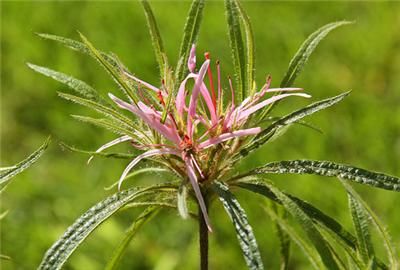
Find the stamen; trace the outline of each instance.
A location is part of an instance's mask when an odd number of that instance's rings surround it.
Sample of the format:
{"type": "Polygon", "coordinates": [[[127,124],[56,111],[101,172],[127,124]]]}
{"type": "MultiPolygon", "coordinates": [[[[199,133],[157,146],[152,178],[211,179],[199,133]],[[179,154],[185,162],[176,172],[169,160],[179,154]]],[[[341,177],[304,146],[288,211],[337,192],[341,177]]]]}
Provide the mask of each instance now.
{"type": "MultiPolygon", "coordinates": [[[[160,103],[164,108],[165,106],[165,104],[161,90],[157,92],[157,97],[160,103]]],[[[166,80],[162,79],[162,87],[165,92],[168,93],[168,92],[165,85],[165,81],[166,80]]]]}
{"type": "Polygon", "coordinates": [[[204,174],[203,174],[199,165],[195,158],[191,153],[190,155],[193,161],[193,163],[195,167],[199,173],[201,178],[204,179],[205,179],[204,174]]]}
{"type": "Polygon", "coordinates": [[[138,92],[139,95],[142,100],[147,104],[151,104],[151,103],[146,97],[143,92],[142,85],[139,81],[137,84],[138,92]]]}
{"type": "Polygon", "coordinates": [[[218,109],[219,113],[221,113],[222,107],[222,98],[221,93],[222,95],[221,91],[222,93],[221,86],[221,71],[219,65],[219,59],[217,62],[217,77],[218,93],[218,109]]]}
{"type": "MultiPolygon", "coordinates": [[[[216,98],[215,89],[214,87],[212,74],[211,69],[209,64],[207,71],[209,79],[210,89],[211,87],[212,100],[214,107],[215,111],[216,109],[216,98]]],[[[207,60],[210,60],[210,53],[208,52],[207,51],[204,55],[207,60]]]]}
{"type": "Polygon", "coordinates": [[[234,91],[231,78],[230,75],[228,78],[231,92],[232,100],[232,106],[231,104],[232,110],[235,106],[234,101],[235,100],[234,91]]]}

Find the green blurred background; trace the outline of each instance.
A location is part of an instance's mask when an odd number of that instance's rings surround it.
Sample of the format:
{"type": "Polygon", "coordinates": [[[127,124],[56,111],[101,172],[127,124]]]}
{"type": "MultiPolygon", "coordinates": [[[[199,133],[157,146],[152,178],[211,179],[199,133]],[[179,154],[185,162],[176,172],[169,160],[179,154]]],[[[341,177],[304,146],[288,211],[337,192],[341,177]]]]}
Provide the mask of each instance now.
{"type": "MultiPolygon", "coordinates": [[[[99,49],[115,52],[131,70],[142,79],[158,84],[158,73],[141,6],[136,2],[79,2],[47,1],[27,2],[1,1],[1,166],[10,165],[20,160],[40,145],[50,133],[54,139],[50,149],[36,165],[18,177],[2,195],[1,211],[11,210],[1,225],[1,253],[11,256],[13,261],[1,261],[1,269],[33,269],[38,266],[45,251],[82,212],[112,192],[103,189],[119,177],[127,161],[96,159],[90,166],[86,165],[87,156],[62,150],[56,142],[61,141],[86,149],[94,149],[115,136],[111,133],[73,120],[69,114],[94,115],[91,111],[58,98],[55,91],[68,91],[66,87],[36,73],[26,67],[26,61],[42,65],[76,76],[94,86],[101,92],[116,91],[116,87],[101,68],[91,59],[49,41],[42,40],[33,34],[38,31],[78,39],[77,30],[82,31],[99,49]]],[[[309,119],[325,131],[323,135],[302,127],[293,127],[283,136],[243,161],[240,169],[251,168],[273,160],[305,158],[339,161],[400,176],[400,2],[243,2],[244,6],[252,20],[256,41],[256,80],[262,85],[267,74],[272,74],[273,86],[278,86],[290,59],[307,35],[326,23],[343,19],[355,20],[356,24],[335,30],[316,50],[296,84],[312,94],[314,100],[336,95],[346,90],[354,90],[344,102],[309,119]]],[[[173,211],[165,211],[141,230],[131,245],[120,269],[196,269],[198,264],[197,243],[197,224],[193,221],[183,221],[173,211]]],[[[271,177],[280,187],[316,205],[351,228],[346,198],[338,180],[306,176],[271,177]]],[[[137,212],[128,210],[119,214],[105,223],[74,253],[65,269],[101,269],[137,212]]],[[[215,204],[211,210],[211,218],[216,230],[211,236],[211,269],[246,269],[231,223],[219,205],[215,204]]],[[[220,59],[225,74],[232,74],[223,6],[222,2],[213,1],[206,4],[204,19],[198,43],[198,60],[206,49],[213,57],[220,59]]],[[[256,234],[266,268],[277,269],[279,262],[279,246],[270,221],[263,209],[264,199],[240,192],[239,198],[247,212],[256,234]]],[[[157,1],[152,3],[170,61],[176,62],[184,22],[191,2],[178,2],[157,1]]],[[[356,185],[358,190],[387,225],[397,246],[400,242],[400,194],[356,185]]],[[[294,98],[281,103],[275,114],[281,115],[310,102],[294,98]]],[[[291,269],[309,269],[310,267],[299,249],[294,247],[291,269]]],[[[121,150],[130,151],[128,146],[120,146],[121,150]]],[[[143,184],[152,179],[136,181],[143,184]]]]}

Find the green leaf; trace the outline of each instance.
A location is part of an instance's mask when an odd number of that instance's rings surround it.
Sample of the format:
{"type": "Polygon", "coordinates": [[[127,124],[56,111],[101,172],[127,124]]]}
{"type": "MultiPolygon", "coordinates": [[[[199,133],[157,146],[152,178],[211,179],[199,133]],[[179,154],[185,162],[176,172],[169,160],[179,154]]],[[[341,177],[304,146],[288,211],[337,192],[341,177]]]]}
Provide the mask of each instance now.
{"type": "Polygon", "coordinates": [[[88,211],[75,221],[73,225],[69,227],[62,237],[56,242],[53,245],[46,253],[38,269],[42,270],[49,269],[54,270],[61,269],[64,264],[77,247],[82,243],[89,234],[103,222],[115,213],[122,207],[133,200],[152,192],[159,192],[165,189],[175,189],[176,187],[170,184],[165,184],[161,185],[156,185],[145,188],[133,188],[119,192],[103,200],[88,210],[88,211]]]}
{"type": "Polygon", "coordinates": [[[28,168],[36,162],[43,154],[48,147],[51,141],[51,137],[48,137],[44,143],[35,151],[25,159],[10,168],[8,168],[5,170],[0,171],[0,188],[2,189],[8,184],[11,179],[28,168]]]}
{"type": "Polygon", "coordinates": [[[281,83],[281,87],[290,87],[293,83],[307,62],[310,56],[318,45],[325,37],[329,32],[341,26],[346,25],[353,23],[348,21],[340,21],[336,22],[330,23],[320,28],[309,36],[304,42],[294,56],[290,62],[288,69],[281,83]]]}
{"type": "Polygon", "coordinates": [[[90,55],[90,52],[86,46],[82,43],[78,41],[71,39],[55,35],[44,33],[35,33],[40,37],[45,39],[52,40],[58,42],[71,49],[82,53],[90,55]]]}
{"type": "Polygon", "coordinates": [[[263,265],[256,240],[244,210],[241,207],[239,203],[232,193],[231,193],[226,185],[217,181],[213,184],[213,188],[218,195],[220,200],[231,219],[235,227],[236,233],[246,262],[249,269],[263,269],[263,265]]]}
{"type": "MultiPolygon", "coordinates": [[[[300,73],[307,62],[310,56],[318,45],[325,37],[331,31],[341,26],[346,25],[353,23],[348,21],[341,21],[330,23],[320,28],[309,36],[303,43],[290,62],[288,69],[281,82],[280,87],[288,87],[292,86],[295,80],[300,73]]],[[[260,118],[263,119],[269,114],[275,105],[279,103],[279,101],[273,103],[262,112],[260,118]]],[[[279,92],[275,94],[280,94],[279,92]]]]}
{"type": "Polygon", "coordinates": [[[79,153],[86,154],[90,156],[99,156],[107,158],[126,159],[132,159],[137,155],[133,154],[121,153],[116,153],[98,152],[85,150],[77,148],[73,146],[71,146],[63,142],[60,142],[59,145],[60,145],[62,149],[66,149],[70,151],[79,153]]]}
{"type": "Polygon", "coordinates": [[[344,251],[347,258],[349,269],[355,269],[357,270],[364,269],[364,265],[362,261],[358,258],[358,253],[357,255],[358,250],[349,246],[346,242],[335,233],[320,223],[316,224],[320,231],[322,235],[326,238],[329,243],[335,244],[342,248],[342,251],[344,251]]]}
{"type": "Polygon", "coordinates": [[[4,260],[11,261],[12,260],[11,257],[8,256],[3,254],[0,254],[0,260],[4,260]]]}
{"type": "Polygon", "coordinates": [[[246,64],[245,60],[244,44],[241,31],[239,19],[239,13],[238,8],[235,4],[234,0],[225,0],[225,6],[228,26],[228,30],[232,55],[237,89],[236,93],[238,93],[237,100],[239,103],[245,98],[246,94],[246,64]]]}
{"type": "Polygon", "coordinates": [[[317,112],[327,108],[339,102],[345,98],[350,92],[346,92],[337,96],[316,102],[303,108],[293,112],[287,115],[276,121],[269,126],[261,132],[246,146],[240,150],[239,155],[235,162],[241,159],[248,154],[264,144],[270,140],[280,132],[284,128],[293,123],[295,123],[303,118],[313,114],[317,112]]]}
{"type": "Polygon", "coordinates": [[[122,67],[120,67],[119,62],[115,62],[117,66],[115,66],[106,59],[102,53],[95,48],[86,38],[86,37],[79,33],[82,40],[90,52],[90,56],[91,54],[111,76],[114,80],[120,87],[123,92],[133,101],[131,102],[137,103],[138,99],[136,95],[131,87],[125,79],[122,72],[122,67]]]}
{"type": "MultiPolygon", "coordinates": [[[[112,108],[103,105],[97,102],[72,95],[70,94],[59,92],[58,95],[66,100],[71,101],[83,106],[87,107],[100,113],[108,117],[119,124],[120,125],[127,129],[131,129],[133,134],[133,132],[134,122],[129,118],[122,114],[112,108]]],[[[137,138],[136,134],[134,137],[137,138]]]]}
{"type": "Polygon", "coordinates": [[[344,179],[341,175],[339,179],[344,186],[348,194],[350,194],[357,202],[360,205],[371,220],[372,225],[375,227],[381,237],[388,256],[390,265],[389,266],[390,270],[395,270],[399,268],[399,263],[397,258],[395,249],[390,240],[390,236],[385,227],[376,215],[368,205],[358,194],[347,182],[343,180],[344,179]]]}
{"type": "Polygon", "coordinates": [[[359,168],[347,165],[339,164],[328,161],[298,160],[292,160],[290,161],[286,161],[272,162],[251,171],[248,175],[257,174],[313,174],[331,177],[336,177],[371,186],[394,191],[400,191],[400,178],[388,175],[382,173],[374,172],[359,168]]]}
{"type": "Polygon", "coordinates": [[[189,217],[189,213],[187,205],[187,187],[184,182],[180,185],[180,187],[177,194],[177,208],[180,215],[183,219],[187,219],[189,217]]]}
{"type": "MultiPolygon", "coordinates": [[[[68,48],[93,57],[93,56],[88,48],[84,43],[71,39],[55,35],[43,33],[37,33],[38,36],[45,39],[54,41],[58,42],[68,48]]],[[[99,51],[99,52],[104,59],[111,65],[116,68],[121,66],[121,63],[120,63],[110,55],[109,55],[104,52],[99,51]]]]}
{"type": "Polygon", "coordinates": [[[179,84],[185,77],[186,63],[187,63],[191,46],[196,42],[198,35],[202,18],[205,0],[193,0],[188,14],[183,32],[183,38],[181,43],[179,55],[178,62],[176,69],[176,80],[179,84]]]}
{"type": "Polygon", "coordinates": [[[319,270],[324,268],[321,259],[307,240],[303,239],[289,223],[284,219],[280,217],[270,209],[266,207],[264,209],[271,218],[273,220],[277,223],[278,223],[280,227],[293,241],[293,242],[297,244],[304,253],[311,264],[314,268],[319,270]]]}
{"type": "Polygon", "coordinates": [[[167,57],[165,52],[164,49],[163,44],[159,30],[156,21],[155,17],[151,8],[147,0],[141,0],[142,5],[146,16],[147,23],[151,38],[153,47],[160,71],[161,78],[164,78],[165,76],[166,69],[168,65],[167,57]]]}
{"type": "MultiPolygon", "coordinates": [[[[374,260],[375,255],[373,246],[369,230],[369,220],[364,210],[360,204],[352,195],[348,193],[349,206],[352,217],[353,224],[356,232],[357,240],[360,256],[366,266],[370,260],[374,260]]],[[[372,264],[373,267],[367,269],[375,269],[375,264],[372,264]]]]}
{"type": "MultiPolygon", "coordinates": [[[[288,270],[289,268],[290,248],[290,244],[291,244],[289,236],[277,221],[275,221],[274,224],[278,238],[280,243],[280,247],[281,263],[280,270],[288,270]]],[[[283,208],[279,209],[276,204],[272,204],[271,208],[274,213],[279,216],[283,219],[287,219],[286,218],[287,211],[283,208]]]]}
{"type": "Polygon", "coordinates": [[[128,135],[132,137],[132,138],[136,138],[137,137],[133,130],[130,128],[125,127],[116,122],[109,119],[99,118],[94,118],[85,116],[73,115],[72,116],[72,117],[80,121],[104,128],[105,128],[117,134],[122,135],[128,135]]]}
{"type": "Polygon", "coordinates": [[[250,20],[247,14],[238,0],[234,0],[234,4],[237,9],[238,17],[243,28],[245,35],[245,45],[246,43],[245,49],[246,69],[245,76],[246,74],[245,89],[244,88],[246,94],[245,97],[255,94],[255,72],[254,74],[255,66],[255,54],[254,37],[252,28],[250,20]]]}
{"type": "Polygon", "coordinates": [[[340,269],[336,262],[332,255],[333,255],[329,247],[329,245],[322,236],[321,234],[314,224],[311,218],[298,206],[297,202],[288,196],[273,185],[269,182],[265,182],[265,185],[269,187],[269,188],[286,209],[302,227],[305,232],[307,233],[308,237],[320,255],[323,262],[328,269],[340,269]]]}
{"type": "MultiPolygon", "coordinates": [[[[336,220],[325,214],[320,210],[312,205],[292,195],[285,193],[285,195],[289,197],[297,203],[298,207],[300,207],[304,213],[305,213],[317,223],[323,224],[323,225],[341,238],[344,243],[354,249],[356,248],[356,238],[350,233],[343,228],[341,224],[336,221],[336,220]]],[[[249,191],[262,195],[278,203],[283,204],[278,198],[267,185],[263,182],[259,181],[246,182],[238,181],[240,182],[230,183],[235,186],[238,186],[249,191]]]]}
{"type": "Polygon", "coordinates": [[[83,97],[93,101],[102,103],[104,105],[111,106],[103,97],[102,98],[96,90],[84,82],[73,77],[69,75],[44,67],[36,65],[29,63],[26,64],[35,71],[53,79],[62,83],[74,90],[83,97]]]}
{"type": "Polygon", "coordinates": [[[112,258],[108,262],[105,268],[107,270],[113,270],[118,269],[118,265],[125,252],[131,241],[136,234],[137,231],[157,214],[159,207],[155,206],[150,206],[144,210],[134,221],[128,229],[125,234],[125,236],[113,253],[112,258]]]}
{"type": "MultiPolygon", "coordinates": [[[[71,39],[55,35],[42,33],[37,33],[38,36],[45,39],[54,41],[58,42],[68,48],[90,56],[95,58],[96,59],[94,56],[85,44],[81,42],[71,39]]],[[[123,69],[128,71],[128,69],[124,66],[116,59],[112,56],[104,52],[100,51],[99,52],[104,59],[106,61],[112,66],[116,69],[118,69],[123,68],[123,69]]]]}

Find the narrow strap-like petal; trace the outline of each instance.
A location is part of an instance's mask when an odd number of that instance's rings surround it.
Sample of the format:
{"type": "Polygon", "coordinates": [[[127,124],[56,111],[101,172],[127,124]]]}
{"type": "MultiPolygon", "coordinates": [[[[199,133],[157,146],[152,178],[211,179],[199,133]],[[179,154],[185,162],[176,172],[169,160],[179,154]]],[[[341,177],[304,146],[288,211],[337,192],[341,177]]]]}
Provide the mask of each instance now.
{"type": "Polygon", "coordinates": [[[308,98],[312,97],[311,96],[307,94],[301,93],[293,93],[289,94],[283,94],[274,96],[263,101],[239,113],[239,115],[236,120],[238,122],[239,122],[247,118],[252,114],[262,108],[281,99],[291,96],[298,96],[308,98]]]}
{"type": "Polygon", "coordinates": [[[193,73],[195,69],[196,65],[196,48],[194,43],[191,48],[190,53],[188,60],[188,68],[191,73],[193,73]]]}
{"type": "Polygon", "coordinates": [[[183,117],[184,107],[185,107],[186,91],[186,84],[188,80],[192,78],[197,78],[195,77],[199,76],[193,73],[190,73],[181,83],[179,87],[175,102],[178,114],[181,116],[179,117],[183,117]]]}
{"type": "Polygon", "coordinates": [[[193,161],[189,156],[185,156],[184,159],[186,164],[188,176],[194,191],[202,212],[203,216],[204,219],[207,225],[209,231],[212,232],[212,229],[208,215],[207,210],[199,185],[197,181],[197,177],[195,171],[193,163],[193,161]]]}
{"type": "Polygon", "coordinates": [[[180,152],[178,150],[170,148],[162,148],[160,149],[153,149],[146,152],[138,156],[130,162],[123,172],[118,182],[118,190],[120,190],[123,181],[127,175],[137,163],[141,161],[142,159],[157,155],[170,154],[176,155],[180,156],[180,152]]]}
{"type": "Polygon", "coordinates": [[[234,138],[239,137],[257,134],[262,131],[260,127],[255,127],[257,128],[252,128],[239,130],[227,133],[224,133],[216,137],[214,137],[203,142],[198,145],[199,150],[200,149],[205,149],[223,142],[234,138]]]}
{"type": "MultiPolygon", "coordinates": [[[[110,147],[120,143],[123,142],[128,141],[133,139],[130,136],[126,135],[124,135],[103,145],[95,151],[98,153],[110,147]]],[[[91,160],[92,160],[94,156],[93,155],[88,159],[87,164],[89,164],[91,160]]]]}
{"type": "Polygon", "coordinates": [[[164,97],[168,96],[167,95],[167,93],[166,93],[160,89],[142,80],[141,80],[133,75],[127,72],[124,72],[124,76],[125,75],[129,78],[133,80],[139,84],[142,85],[147,88],[155,92],[161,92],[164,97]]]}
{"type": "Polygon", "coordinates": [[[290,87],[288,88],[271,88],[266,91],[269,92],[281,92],[296,91],[300,91],[304,90],[302,88],[290,87]]]}
{"type": "Polygon", "coordinates": [[[120,107],[130,111],[136,115],[145,122],[152,128],[158,132],[162,135],[167,139],[176,144],[179,144],[181,140],[178,134],[176,127],[170,117],[169,115],[163,125],[161,122],[161,114],[153,109],[149,107],[142,102],[138,102],[138,107],[137,107],[122,100],[109,93],[110,98],[120,107]]]}
{"type": "Polygon", "coordinates": [[[207,71],[210,61],[206,60],[203,64],[195,81],[195,84],[193,88],[190,100],[188,112],[187,125],[187,135],[192,134],[193,126],[193,119],[195,118],[197,102],[199,93],[200,92],[204,77],[207,71]]]}

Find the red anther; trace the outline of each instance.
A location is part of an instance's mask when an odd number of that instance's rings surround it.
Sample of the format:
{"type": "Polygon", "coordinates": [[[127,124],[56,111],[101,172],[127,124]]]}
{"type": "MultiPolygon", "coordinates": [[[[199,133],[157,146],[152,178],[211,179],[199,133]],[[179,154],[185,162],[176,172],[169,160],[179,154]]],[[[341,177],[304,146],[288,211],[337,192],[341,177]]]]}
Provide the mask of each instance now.
{"type": "Polygon", "coordinates": [[[186,150],[190,150],[188,149],[192,148],[192,142],[188,135],[184,135],[184,136],[180,144],[180,147],[186,150]]]}
{"type": "Polygon", "coordinates": [[[159,101],[162,106],[165,106],[165,104],[162,93],[163,92],[159,91],[157,93],[157,97],[159,101]]]}
{"type": "MultiPolygon", "coordinates": [[[[211,87],[212,100],[215,111],[216,109],[216,98],[215,89],[214,87],[212,74],[211,69],[209,64],[207,72],[209,79],[210,89],[211,87]]],[[[207,60],[211,59],[210,58],[210,53],[206,51],[204,55],[207,60]]]]}

